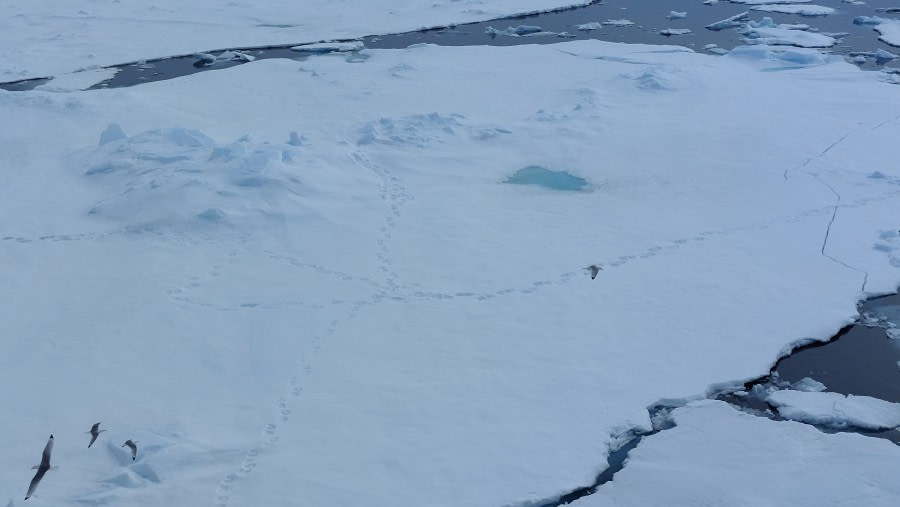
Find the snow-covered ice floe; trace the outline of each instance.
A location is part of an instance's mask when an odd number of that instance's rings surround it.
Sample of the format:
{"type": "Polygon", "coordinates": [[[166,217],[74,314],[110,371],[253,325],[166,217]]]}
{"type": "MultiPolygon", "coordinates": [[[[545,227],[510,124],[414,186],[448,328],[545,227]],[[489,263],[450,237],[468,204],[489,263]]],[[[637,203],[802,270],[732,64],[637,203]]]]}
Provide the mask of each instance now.
{"type": "MultiPolygon", "coordinates": [[[[0,129],[0,216],[5,217],[0,234],[0,371],[12,386],[0,397],[5,445],[0,503],[21,502],[36,457],[51,430],[58,440],[53,460],[62,467],[43,480],[35,501],[62,507],[102,503],[132,506],[185,505],[501,505],[537,503],[590,483],[625,433],[647,428],[645,408],[661,399],[703,397],[712,384],[743,382],[767,373],[781,351],[801,341],[826,339],[856,317],[859,298],[896,290],[900,272],[891,262],[900,246],[881,237],[900,217],[900,186],[893,178],[869,178],[876,169],[891,175],[900,114],[896,88],[836,57],[800,48],[742,47],[721,58],[674,46],[577,41],[550,45],[446,47],[424,44],[400,50],[365,50],[366,62],[352,65],[343,58],[270,59],[125,89],[69,92],[0,92],[5,128],[0,129]],[[562,170],[587,182],[588,192],[503,183],[518,170],[532,166],[562,170]],[[107,430],[88,451],[84,431],[100,419],[107,430]],[[117,446],[140,439],[137,462],[117,446]],[[593,281],[584,266],[604,266],[593,281]]],[[[721,489],[746,480],[745,469],[720,467],[721,489]]],[[[891,456],[867,453],[882,469],[896,471],[891,456]]],[[[836,467],[815,449],[796,454],[836,467]]],[[[821,478],[797,477],[800,491],[821,478]]],[[[732,445],[760,444],[730,435],[732,445]]]]}
{"type": "Polygon", "coordinates": [[[786,505],[806,507],[857,505],[892,507],[900,495],[900,486],[894,475],[900,464],[900,454],[892,442],[850,434],[826,435],[807,425],[789,421],[777,423],[738,411],[721,402],[699,401],[673,411],[676,426],[646,439],[630,453],[626,467],[595,494],[572,503],[572,507],[598,507],[612,505],[621,507],[721,505],[786,505]]]}
{"type": "Polygon", "coordinates": [[[866,396],[845,395],[832,392],[806,392],[790,390],[781,390],[768,395],[766,401],[777,408],[779,414],[788,419],[835,428],[859,428],[873,430],[881,430],[892,429],[900,426],[900,403],[893,403],[866,396]]]}
{"type": "Polygon", "coordinates": [[[833,46],[837,40],[833,37],[827,35],[805,31],[801,27],[780,25],[776,23],[770,18],[766,17],[760,22],[751,21],[743,26],[741,33],[745,35],[745,41],[754,44],[793,46],[811,48],[823,48],[833,46]]]}
{"type": "Polygon", "coordinates": [[[594,22],[578,25],[575,27],[579,30],[587,31],[599,29],[605,26],[611,26],[620,27],[631,26],[635,23],[626,19],[610,19],[602,22],[594,22]]]}
{"type": "Polygon", "coordinates": [[[707,29],[718,31],[731,28],[737,28],[749,21],[749,11],[745,11],[743,12],[713,23],[706,26],[707,29]]]}
{"type": "Polygon", "coordinates": [[[101,68],[94,68],[56,76],[48,82],[37,86],[36,90],[55,92],[69,92],[73,91],[84,90],[103,82],[113,78],[117,73],[119,69],[101,68]]]}
{"type": "Polygon", "coordinates": [[[774,4],[767,4],[763,5],[756,5],[750,8],[755,11],[779,13],[784,14],[790,14],[813,17],[829,15],[834,13],[835,9],[830,7],[817,5],[774,4]]]}
{"type": "Polygon", "coordinates": [[[350,42],[326,42],[300,45],[291,47],[291,51],[317,53],[344,52],[350,52],[359,51],[365,48],[363,41],[352,41],[350,42]]]}
{"type": "Polygon", "coordinates": [[[893,46],[900,47],[900,20],[892,18],[887,18],[876,16],[858,16],[852,21],[858,25],[872,25],[875,30],[880,34],[879,39],[888,44],[893,46]]]}

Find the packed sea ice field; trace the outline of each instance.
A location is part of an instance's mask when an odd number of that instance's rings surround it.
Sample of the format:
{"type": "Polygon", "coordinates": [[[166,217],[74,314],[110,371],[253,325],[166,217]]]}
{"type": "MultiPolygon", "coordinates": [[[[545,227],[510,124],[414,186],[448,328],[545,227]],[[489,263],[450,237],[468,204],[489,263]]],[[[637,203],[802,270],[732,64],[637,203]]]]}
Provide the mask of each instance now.
{"type": "MultiPolygon", "coordinates": [[[[0,23],[2,81],[86,71],[30,91],[1,91],[0,185],[0,368],[4,381],[0,504],[155,506],[335,505],[544,506],[594,482],[610,455],[633,435],[647,434],[612,480],[572,505],[898,505],[900,452],[892,441],[850,432],[827,434],[811,422],[898,431],[900,404],[831,392],[815,383],[767,394],[787,421],[759,417],[712,398],[762,376],[797,345],[830,338],[858,318],[858,301],[896,292],[900,279],[900,172],[895,145],[900,132],[900,87],[895,72],[867,71],[823,49],[764,44],[742,45],[719,56],[679,46],[561,39],[553,44],[445,46],[430,44],[272,59],[125,88],[83,90],[110,76],[102,66],[219,48],[314,42],[485,20],[575,5],[553,0],[310,0],[300,9],[288,1],[194,2],[13,1],[0,23]],[[49,435],[54,435],[51,464],[29,500],[24,500],[49,435]],[[89,449],[89,428],[99,420],[104,430],[89,449]],[[602,266],[595,280],[584,267],[602,266]]],[[[700,0],[659,7],[661,19],[676,10],[708,8],[700,0]]],[[[895,26],[897,15],[884,11],[880,25],[895,26]]],[[[897,336],[890,311],[879,323],[897,336]]]]}

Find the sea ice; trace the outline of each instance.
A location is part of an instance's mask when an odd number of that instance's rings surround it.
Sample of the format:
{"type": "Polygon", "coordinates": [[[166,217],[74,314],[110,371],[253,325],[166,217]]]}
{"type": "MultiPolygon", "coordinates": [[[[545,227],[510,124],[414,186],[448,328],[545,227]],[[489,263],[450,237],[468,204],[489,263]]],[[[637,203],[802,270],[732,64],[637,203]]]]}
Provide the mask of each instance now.
{"type": "Polygon", "coordinates": [[[887,440],[842,433],[827,435],[809,426],[791,421],[775,422],[738,411],[721,402],[704,400],[676,409],[672,413],[676,426],[645,439],[630,453],[625,467],[595,493],[572,503],[572,507],[599,507],[613,505],[621,507],[724,505],[788,505],[802,507],[865,505],[869,507],[893,507],[900,492],[894,471],[900,466],[900,451],[887,440]]]}
{"type": "Polygon", "coordinates": [[[811,392],[819,392],[824,391],[827,389],[824,384],[809,377],[805,377],[791,385],[791,389],[798,391],[811,392]]]}
{"type": "Polygon", "coordinates": [[[667,19],[671,20],[678,19],[682,19],[687,17],[687,12],[684,12],[670,11],[669,16],[668,14],[667,19]]]}
{"type": "Polygon", "coordinates": [[[364,43],[360,41],[352,41],[350,42],[329,42],[309,44],[302,45],[291,47],[292,51],[316,53],[345,52],[352,52],[359,51],[365,48],[364,43]]]}
{"type": "Polygon", "coordinates": [[[576,29],[584,31],[590,31],[600,29],[603,25],[599,22],[592,22],[584,24],[576,25],[576,29]]]}
{"type": "Polygon", "coordinates": [[[508,16],[588,4],[591,0],[492,0],[485,2],[470,0],[437,0],[427,3],[413,3],[403,0],[307,0],[299,10],[293,0],[259,0],[249,4],[231,3],[223,7],[219,1],[201,0],[186,4],[179,0],[156,0],[152,2],[93,2],[88,10],[80,0],[32,0],[5,4],[4,21],[0,34],[0,80],[5,81],[27,78],[59,75],[90,66],[109,66],[145,59],[191,54],[215,48],[244,47],[259,47],[356,38],[370,34],[399,33],[424,28],[503,18],[508,16]]]}
{"type": "Polygon", "coordinates": [[[730,2],[735,3],[749,5],[781,4],[790,4],[809,3],[813,0],[729,0],[730,2]]]}
{"type": "Polygon", "coordinates": [[[830,7],[815,5],[774,4],[767,4],[765,5],[759,5],[751,7],[751,10],[758,11],[807,16],[811,17],[829,15],[834,13],[835,9],[830,7]]]}
{"type": "Polygon", "coordinates": [[[760,22],[752,22],[745,24],[740,32],[746,36],[744,40],[752,44],[775,45],[782,45],[811,48],[831,47],[836,43],[836,39],[826,35],[788,28],[775,24],[771,18],[765,18],[760,22]]]}
{"type": "MultiPolygon", "coordinates": [[[[806,339],[825,339],[856,317],[859,298],[896,289],[900,273],[871,242],[883,231],[895,229],[900,210],[896,185],[866,177],[891,160],[898,131],[896,89],[839,58],[804,49],[743,48],[719,58],[675,46],[575,41],[561,44],[506,47],[421,45],[401,50],[366,50],[366,65],[349,65],[344,58],[271,59],[125,89],[70,92],[0,92],[5,129],[0,129],[1,188],[0,282],[0,373],[17,386],[0,397],[6,446],[3,459],[21,472],[0,474],[0,502],[24,492],[34,450],[58,428],[60,473],[40,488],[41,502],[64,507],[105,502],[123,506],[190,505],[533,505],[589,483],[626,430],[646,428],[646,407],[658,400],[703,396],[712,383],[738,384],[766,373],[781,349],[806,339]],[[525,166],[568,168],[591,184],[590,192],[552,192],[501,184],[508,175],[525,166]],[[112,440],[141,439],[142,468],[131,468],[126,455],[69,447],[100,414],[112,440]],[[132,134],[96,144],[112,122],[132,134]],[[605,269],[594,281],[581,268],[596,261],[605,269]]],[[[725,456],[741,473],[702,494],[720,494],[741,482],[761,495],[789,486],[803,493],[821,481],[821,473],[785,481],[780,455],[760,453],[750,464],[780,472],[781,482],[761,490],[741,463],[725,456]]],[[[845,458],[808,449],[809,438],[793,434],[816,465],[839,468],[845,458]]],[[[894,461],[861,443],[870,467],[895,471],[894,461]]],[[[717,429],[692,433],[704,439],[744,426],[716,416],[717,429]]],[[[726,435],[737,453],[767,440],[763,429],[759,439],[726,435]]],[[[707,458],[721,447],[691,442],[707,458]]],[[[782,431],[792,425],[759,420],[782,431]]]]}
{"type": "Polygon", "coordinates": [[[746,11],[706,26],[707,29],[718,31],[731,28],[736,28],[742,26],[745,22],[749,21],[749,12],[746,11]]]}
{"type": "Polygon", "coordinates": [[[526,25],[519,25],[514,27],[510,26],[503,30],[499,30],[492,27],[486,28],[485,32],[491,35],[520,36],[525,36],[536,35],[542,33],[542,29],[538,26],[526,25]]]}
{"type": "Polygon", "coordinates": [[[668,36],[677,35],[684,35],[692,33],[691,29],[681,28],[669,28],[658,31],[660,35],[668,36]]]}
{"type": "Polygon", "coordinates": [[[117,74],[118,69],[104,68],[96,68],[60,75],[55,77],[48,82],[35,87],[36,90],[52,92],[69,92],[87,89],[98,84],[111,79],[117,74]]]}
{"type": "Polygon", "coordinates": [[[609,19],[602,22],[603,25],[616,26],[621,27],[634,25],[633,21],[626,19],[609,19]]]}
{"type": "Polygon", "coordinates": [[[865,396],[846,395],[830,392],[807,392],[788,390],[782,390],[770,394],[766,401],[777,408],[779,414],[788,419],[835,428],[860,428],[874,430],[892,429],[900,425],[900,404],[865,396]]]}

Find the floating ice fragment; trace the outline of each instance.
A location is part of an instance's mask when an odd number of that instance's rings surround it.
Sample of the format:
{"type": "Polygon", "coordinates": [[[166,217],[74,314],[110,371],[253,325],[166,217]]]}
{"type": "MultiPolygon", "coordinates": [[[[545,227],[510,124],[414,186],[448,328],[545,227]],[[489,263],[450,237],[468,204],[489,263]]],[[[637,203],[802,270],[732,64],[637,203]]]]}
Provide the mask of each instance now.
{"type": "Polygon", "coordinates": [[[810,17],[817,16],[822,16],[829,15],[835,12],[835,8],[817,5],[787,5],[768,4],[751,7],[751,10],[766,12],[771,12],[785,14],[790,14],[810,17]]]}
{"type": "Polygon", "coordinates": [[[718,3],[720,1],[718,0],[704,0],[702,3],[706,5],[713,5],[718,3]]]}
{"type": "Polygon", "coordinates": [[[111,123],[101,134],[98,146],[102,146],[106,144],[117,140],[126,138],[128,137],[123,128],[117,123],[111,123]]]}
{"type": "Polygon", "coordinates": [[[626,19],[619,19],[615,20],[613,19],[609,19],[601,23],[604,25],[621,27],[634,25],[633,21],[626,19]]]}
{"type": "Polygon", "coordinates": [[[499,35],[512,36],[524,36],[533,35],[542,32],[542,28],[537,26],[529,25],[519,25],[515,27],[509,27],[504,30],[499,30],[489,26],[484,32],[493,36],[499,35]]]}
{"type": "Polygon", "coordinates": [[[660,35],[668,36],[679,35],[684,35],[692,33],[692,30],[683,28],[679,29],[668,28],[659,31],[660,35]]]}
{"type": "Polygon", "coordinates": [[[688,12],[684,12],[670,11],[669,16],[668,14],[667,19],[671,20],[676,19],[681,19],[686,18],[688,12]]]}
{"type": "Polygon", "coordinates": [[[586,24],[576,25],[576,29],[584,31],[590,31],[599,29],[602,27],[602,23],[598,22],[591,22],[586,24]]]}
{"type": "Polygon", "coordinates": [[[740,26],[745,22],[749,20],[749,11],[746,11],[706,26],[708,30],[718,31],[730,28],[736,28],[740,26]]]}
{"type": "Polygon", "coordinates": [[[791,389],[798,391],[809,392],[818,392],[825,391],[826,387],[824,384],[809,377],[805,377],[791,385],[791,389]]]}
{"type": "Polygon", "coordinates": [[[348,52],[359,51],[366,48],[365,47],[362,41],[353,41],[351,42],[331,42],[308,44],[291,47],[290,50],[298,52],[320,53],[343,52],[348,52]]]}
{"type": "Polygon", "coordinates": [[[813,0],[729,0],[734,3],[749,5],[777,4],[788,4],[805,3],[809,3],[813,0]]]}
{"type": "Polygon", "coordinates": [[[859,55],[856,56],[852,58],[853,63],[860,64],[865,64],[867,60],[865,56],[859,55]]]}
{"type": "Polygon", "coordinates": [[[899,56],[895,54],[880,48],[878,48],[875,53],[875,58],[880,61],[887,61],[895,59],[899,57],[899,56]]]}
{"type": "Polygon", "coordinates": [[[881,23],[885,18],[874,16],[858,16],[853,19],[853,23],[857,25],[864,25],[868,24],[873,25],[877,25],[881,23]]]}
{"type": "Polygon", "coordinates": [[[216,56],[209,53],[195,53],[193,56],[199,59],[205,64],[210,65],[215,63],[217,59],[216,56]]]}

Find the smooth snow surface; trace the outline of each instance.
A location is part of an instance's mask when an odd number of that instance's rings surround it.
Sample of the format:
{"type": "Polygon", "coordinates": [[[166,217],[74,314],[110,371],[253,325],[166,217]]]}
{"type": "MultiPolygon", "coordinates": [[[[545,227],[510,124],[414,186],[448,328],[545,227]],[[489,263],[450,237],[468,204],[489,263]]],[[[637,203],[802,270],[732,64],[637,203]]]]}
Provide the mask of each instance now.
{"type": "Polygon", "coordinates": [[[875,430],[892,429],[900,425],[900,404],[864,396],[846,395],[830,392],[808,392],[786,390],[775,392],[769,395],[766,401],[777,408],[780,415],[788,419],[837,428],[852,427],[875,430]]]}
{"type": "MultiPolygon", "coordinates": [[[[367,505],[495,506],[544,501],[591,482],[629,427],[647,427],[646,407],[661,399],[704,396],[711,386],[744,381],[766,373],[782,349],[806,339],[825,339],[856,316],[857,300],[898,287],[900,243],[872,249],[900,215],[898,180],[868,177],[875,171],[893,175],[900,116],[897,87],[836,58],[810,50],[753,46],[717,58],[674,46],[625,45],[586,41],[542,46],[411,48],[309,56],[303,61],[270,59],[131,88],[64,93],[0,92],[5,128],[1,129],[0,244],[0,369],[10,385],[0,400],[6,438],[0,502],[19,506],[47,433],[56,436],[55,464],[28,505],[367,505]],[[564,170],[589,182],[590,191],[572,193],[503,181],[529,165],[564,170]],[[107,430],[89,450],[85,431],[98,420],[107,430]],[[139,442],[136,461],[121,446],[128,438],[139,442]],[[594,281],[582,268],[594,263],[605,267],[594,281]]],[[[878,466],[894,471],[892,449],[878,466]]],[[[758,441],[732,436],[733,445],[758,445],[758,441]]]]}
{"type": "Polygon", "coordinates": [[[738,411],[721,402],[701,401],[673,411],[676,427],[645,439],[638,448],[631,451],[626,467],[596,493],[573,503],[571,507],[597,507],[613,505],[620,507],[724,505],[739,506],[786,505],[805,507],[860,505],[875,507],[893,507],[900,496],[900,484],[896,479],[896,471],[900,465],[900,451],[889,441],[852,434],[826,435],[811,427],[791,421],[775,422],[738,411]]]}

